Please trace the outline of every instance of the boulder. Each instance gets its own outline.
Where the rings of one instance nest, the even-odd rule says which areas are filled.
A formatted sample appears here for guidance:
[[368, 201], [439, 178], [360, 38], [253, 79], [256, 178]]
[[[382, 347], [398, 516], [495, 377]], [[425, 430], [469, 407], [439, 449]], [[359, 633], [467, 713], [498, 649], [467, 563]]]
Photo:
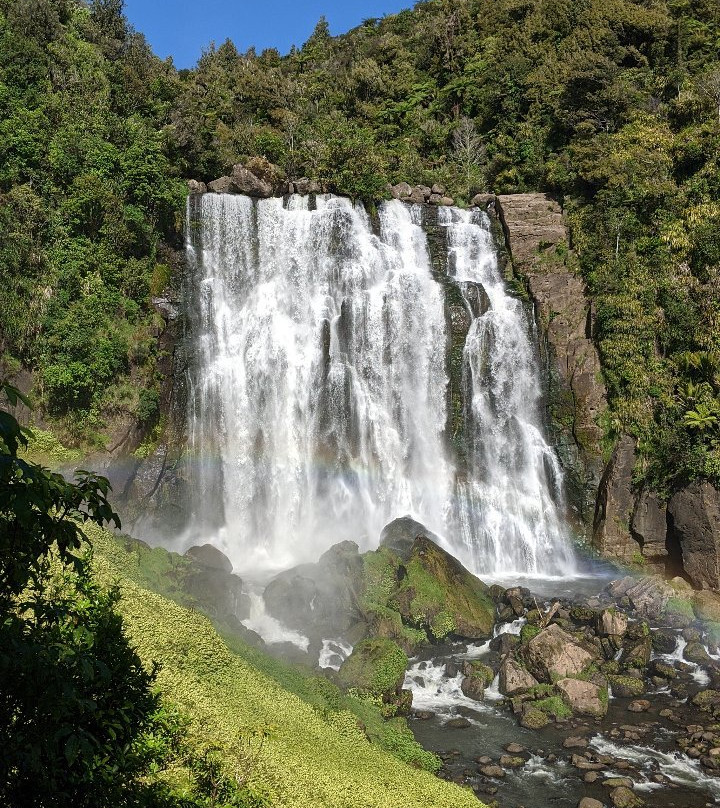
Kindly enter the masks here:
[[707, 590], [701, 590], [693, 593], [693, 609], [698, 618], [711, 622], [720, 623], [720, 594]]
[[361, 591], [363, 584], [363, 561], [354, 542], [345, 541], [333, 546], [323, 554], [316, 564], [304, 564], [281, 573], [269, 582], [262, 596], [268, 613], [289, 627], [306, 633], [312, 629], [325, 636], [341, 636], [364, 618], [357, 608], [357, 592]]
[[639, 808], [644, 805], [643, 800], [633, 793], [635, 792], [624, 786], [613, 789], [610, 793], [610, 800], [615, 808]]
[[348, 688], [355, 688], [358, 692], [375, 697], [380, 697], [387, 702], [397, 701], [401, 696], [401, 692], [408, 661], [406, 654], [392, 641], [383, 639], [362, 640], [355, 646], [351, 654], [342, 664], [338, 673], [339, 683]]
[[634, 698], [645, 693], [645, 683], [640, 679], [628, 676], [615, 675], [611, 675], [607, 678], [615, 696], [627, 698]]
[[472, 675], [470, 676], [465, 676], [461, 683], [461, 692], [467, 697], [478, 701], [482, 701], [484, 697], [485, 684], [484, 679], [480, 676]]
[[652, 652], [652, 643], [650, 635], [644, 637], [631, 646], [626, 648], [623, 653], [622, 661], [626, 668], [645, 668], [648, 664], [650, 660]]
[[445, 195], [445, 187], [438, 183], [434, 183], [431, 188], [431, 194], [437, 195], [441, 197]]
[[216, 193], [230, 193], [233, 189], [231, 178], [227, 176], [223, 176], [208, 183], [207, 190]]
[[584, 797], [578, 802], [577, 808], [604, 808], [604, 804], [598, 800], [588, 797]]
[[411, 202], [419, 204], [426, 203], [431, 194], [431, 187], [420, 185], [412, 187], [410, 195], [408, 198]]
[[262, 179], [244, 166], [238, 164], [233, 166], [232, 172], [230, 176], [230, 190], [233, 192], [253, 197], [266, 198], [271, 197], [275, 191], [272, 183], [266, 179]]
[[673, 589], [661, 576], [644, 576], [640, 578], [626, 576], [626, 577], [610, 583], [606, 589], [607, 593], [614, 599], [619, 600], [626, 597], [633, 608], [640, 616], [655, 619], [661, 616], [668, 602], [675, 594]]
[[440, 205], [443, 197], [439, 194], [435, 193], [431, 193], [427, 200], [429, 204], [434, 205]]
[[709, 665], [713, 661], [700, 641], [692, 641], [687, 643], [687, 644], [683, 651], [683, 656], [685, 660], [692, 663], [702, 665]]
[[593, 529], [593, 544], [604, 557], [614, 558], [629, 562], [640, 549], [638, 542], [633, 538], [630, 529], [630, 523], [634, 510], [635, 500], [632, 488], [632, 474], [636, 456], [634, 439], [628, 436], [623, 436], [616, 445], [610, 461], [603, 474], [599, 487]]
[[565, 703], [574, 713], [599, 717], [603, 716], [607, 713], [608, 702], [606, 689], [592, 682], [571, 678], [565, 678], [556, 681], [556, 687]]
[[603, 610], [598, 619], [598, 632], [605, 636], [616, 635], [621, 637], [626, 633], [628, 624], [628, 619], [626, 615], [612, 608]]
[[522, 717], [520, 722], [522, 726], [531, 729], [540, 729], [550, 723], [550, 720], [546, 713], [540, 710], [528, 703], [523, 705]]
[[471, 640], [491, 638], [495, 619], [495, 607], [488, 594], [488, 587], [471, 573], [458, 561], [425, 535], [419, 535], [414, 541], [400, 576], [398, 587], [392, 595], [392, 599], [405, 624], [424, 629], [437, 640], [452, 635]]
[[646, 699], [638, 699], [631, 702], [628, 706], [628, 711], [636, 713], [646, 712], [650, 709], [651, 705], [650, 701]]
[[225, 554], [212, 545], [206, 544], [189, 548], [184, 554], [198, 564], [209, 569], [221, 570], [227, 573], [231, 573], [233, 568], [232, 564]]
[[405, 562], [409, 559], [415, 539], [423, 535], [439, 545], [440, 539], [421, 523], [408, 516], [397, 518], [386, 525], [381, 532], [379, 545], [388, 549]]
[[190, 194], [202, 194], [207, 191], [207, 187], [205, 183], [193, 179], [189, 179], [187, 185], [188, 183], [188, 190]]
[[673, 495], [668, 504], [668, 533], [670, 540], [680, 543], [684, 571], [698, 589], [720, 589], [720, 492], [708, 482], [697, 481]]
[[529, 672], [518, 664], [511, 656], [507, 656], [501, 663], [499, 671], [499, 690], [503, 695], [510, 696], [525, 692], [536, 686], [538, 682]]
[[404, 200], [409, 198], [412, 193], [412, 187], [408, 183], [404, 181], [391, 186], [391, 193], [394, 199]]
[[455, 201], [454, 198], [447, 196], [442, 196], [438, 204], [442, 206], [453, 206]]
[[569, 634], [556, 625], [552, 624], [529, 641], [525, 652], [529, 670], [541, 681], [550, 683], [558, 677], [565, 677], [579, 674], [593, 661], [597, 658], [597, 654], [592, 653], [582, 646]]
[[485, 209], [487, 209], [490, 205], [494, 205], [496, 200], [495, 194], [489, 193], [478, 193], [471, 199], [471, 205]]

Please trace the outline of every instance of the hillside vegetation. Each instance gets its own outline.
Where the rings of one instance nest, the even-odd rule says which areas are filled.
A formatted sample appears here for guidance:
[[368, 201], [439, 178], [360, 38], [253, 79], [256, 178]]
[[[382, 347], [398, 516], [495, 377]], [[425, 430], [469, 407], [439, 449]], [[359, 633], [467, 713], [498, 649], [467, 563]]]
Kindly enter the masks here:
[[638, 440], [638, 476], [663, 493], [698, 477], [720, 483], [720, 165], [720, 8], [714, 0], [429, 0], [395, 16], [366, 22], [346, 35], [332, 38], [323, 20], [304, 45], [285, 56], [273, 51], [239, 53], [231, 42], [209, 48], [193, 71], [180, 71], [154, 57], [144, 40], [124, 23], [121, 0], [0, 1], [0, 167], [0, 221], [7, 236], [0, 248], [8, 280], [0, 343], [8, 369], [21, 363], [34, 371], [36, 397], [77, 439], [103, 441], [104, 422], [115, 412], [130, 413], [150, 429], [158, 417], [158, 335], [161, 325], [149, 302], [172, 278], [164, 243], [176, 243], [181, 230], [184, 176], [208, 181], [233, 164], [258, 154], [279, 165], [288, 178], [312, 177], [333, 191], [367, 199], [383, 198], [388, 181], [442, 182], [459, 201], [477, 190], [551, 192], [561, 199], [568, 215], [572, 240], [594, 303], [595, 331], [612, 405], [604, 423], [608, 446], [623, 432]]
[[[436, 778], [433, 774], [409, 766], [369, 742], [354, 713], [342, 708], [339, 691], [328, 682], [312, 696], [306, 689], [303, 699], [246, 659], [253, 657], [278, 677], [285, 677], [287, 685], [301, 692], [314, 680], [317, 688], [324, 682], [288, 669], [235, 640], [239, 653], [233, 653], [205, 616], [135, 583], [145, 575], [136, 553], [129, 552], [107, 534], [92, 528], [89, 532], [95, 549], [94, 568], [99, 582], [119, 584], [122, 597], [118, 605], [130, 639], [147, 666], [156, 661], [162, 665], [156, 681], [164, 696], [192, 718], [190, 736], [205, 746], [218, 747], [228, 770], [249, 778], [255, 792], [264, 795], [271, 806], [359, 808], [401, 808], [432, 805], [438, 808], [476, 808], [481, 804], [473, 794]], [[266, 736], [260, 754], [251, 739]]]

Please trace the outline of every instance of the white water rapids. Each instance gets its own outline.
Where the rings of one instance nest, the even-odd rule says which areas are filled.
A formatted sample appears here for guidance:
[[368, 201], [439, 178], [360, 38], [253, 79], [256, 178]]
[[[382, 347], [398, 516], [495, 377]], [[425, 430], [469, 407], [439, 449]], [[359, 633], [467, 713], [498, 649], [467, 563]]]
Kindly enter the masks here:
[[[541, 388], [529, 323], [521, 303], [507, 293], [498, 269], [486, 214], [447, 209], [437, 212], [448, 239], [448, 275], [460, 287], [472, 319], [463, 356], [469, 466], [460, 470], [447, 441], [448, 331], [443, 288], [433, 277], [421, 209], [395, 201], [380, 205], [374, 224], [363, 207], [341, 198], [321, 196], [312, 210], [307, 196], [255, 201], [243, 196], [208, 194], [190, 199], [188, 218], [191, 367], [189, 425], [195, 521], [187, 541], [210, 540], [228, 555], [237, 569], [280, 568], [315, 558], [331, 544], [350, 538], [366, 549], [376, 546], [382, 527], [394, 518], [409, 514], [443, 538], [447, 547], [477, 574], [568, 574], [574, 566], [562, 519], [562, 477], [555, 455], [543, 437], [540, 413]], [[487, 296], [490, 307], [483, 311], [476, 303], [479, 286]]]

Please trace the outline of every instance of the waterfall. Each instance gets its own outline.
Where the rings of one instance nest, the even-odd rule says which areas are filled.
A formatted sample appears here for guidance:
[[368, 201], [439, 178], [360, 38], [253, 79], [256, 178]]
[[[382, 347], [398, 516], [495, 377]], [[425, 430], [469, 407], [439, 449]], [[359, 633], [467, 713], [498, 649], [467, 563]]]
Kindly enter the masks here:
[[466, 432], [469, 437], [467, 472], [457, 482], [456, 512], [457, 540], [471, 569], [493, 573], [566, 575], [574, 570], [573, 555], [564, 530], [562, 469], [552, 448], [547, 443], [542, 432], [540, 371], [535, 348], [530, 338], [531, 326], [521, 302], [508, 294], [498, 267], [486, 214], [447, 208], [439, 209], [439, 222], [447, 228], [449, 277], [459, 286], [472, 320], [463, 353], [463, 374]]
[[[280, 568], [315, 558], [335, 542], [352, 538], [364, 549], [375, 547], [384, 524], [408, 513], [442, 537], [449, 549], [480, 574], [558, 572], [572, 561], [559, 514], [562, 475], [540, 429], [538, 369], [521, 304], [506, 294], [496, 264], [487, 220], [455, 209], [439, 211], [448, 236], [451, 279], [460, 287], [473, 318], [464, 356], [470, 467], [460, 474], [447, 445], [447, 333], [443, 289], [433, 278], [421, 208], [394, 201], [381, 204], [373, 221], [363, 207], [338, 197], [318, 196], [311, 208], [308, 197], [255, 201], [243, 196], [207, 194], [192, 198], [188, 205], [189, 329], [194, 358], [189, 371], [189, 436], [194, 518], [187, 540], [210, 541], [222, 549], [239, 569]], [[476, 304], [481, 287], [490, 301], [487, 312]]]

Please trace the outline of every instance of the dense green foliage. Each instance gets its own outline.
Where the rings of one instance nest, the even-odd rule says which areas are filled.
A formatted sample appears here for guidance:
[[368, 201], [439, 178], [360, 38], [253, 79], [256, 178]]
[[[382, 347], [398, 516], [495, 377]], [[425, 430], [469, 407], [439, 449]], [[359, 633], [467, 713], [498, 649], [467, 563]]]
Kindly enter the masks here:
[[[190, 743], [212, 748], [227, 771], [247, 771], [247, 759], [253, 757], [247, 740], [265, 734], [264, 745], [245, 782], [257, 794], [265, 794], [270, 803], [289, 807], [400, 808], [429, 805], [452, 808], [481, 806], [474, 794], [401, 762], [407, 760], [417, 767], [437, 769], [437, 758], [419, 748], [402, 718], [383, 723], [378, 709], [372, 703], [345, 696], [330, 681], [288, 666], [248, 646], [236, 637], [222, 640], [206, 617], [146, 588], [142, 582], [148, 577], [158, 584], [163, 551], [152, 551], [122, 543], [97, 528], [89, 531], [95, 549], [94, 568], [101, 582], [118, 584], [123, 595], [119, 607], [133, 642], [146, 662], [156, 659], [162, 662], [157, 681], [164, 694], [194, 719], [187, 733]], [[169, 569], [177, 558], [165, 552], [164, 562]], [[179, 788], [169, 771], [168, 782]]]
[[612, 401], [605, 425], [609, 441], [623, 432], [638, 438], [641, 477], [663, 492], [698, 476], [720, 482], [720, 287], [719, 283], [720, 10], [715, 0], [427, 0], [397, 15], [368, 21], [346, 35], [333, 38], [322, 20], [306, 44], [283, 57], [273, 50], [240, 54], [230, 41], [207, 50], [194, 70], [176, 72], [170, 62], [160, 62], [123, 20], [121, 0], [0, 1], [0, 221], [5, 232], [0, 257], [9, 282], [0, 336], [4, 353], [35, 369], [36, 388], [51, 414], [82, 413], [84, 436], [106, 416], [124, 410], [149, 423], [157, 416], [157, 395], [140, 400], [138, 388], [156, 389], [157, 330], [148, 299], [171, 279], [159, 241], [174, 238], [183, 193], [174, 176], [211, 180], [237, 162], [260, 154], [279, 166], [289, 179], [307, 176], [338, 192], [366, 198], [382, 198], [388, 181], [441, 182], [461, 201], [475, 190], [545, 190], [560, 196], [569, 214], [572, 240], [596, 307], [595, 332]]
[[[154, 389], [158, 325], [149, 303], [154, 280], [163, 273], [160, 240], [174, 240], [184, 193], [166, 155], [164, 131], [177, 78], [172, 67], [153, 56], [142, 37], [128, 30], [120, 13], [121, 3], [97, 0], [88, 7], [73, 0], [1, 0], [0, 5], [0, 231], [0, 264], [3, 270], [3, 313], [0, 323], [0, 352], [36, 370], [36, 390], [51, 415], [69, 414], [85, 438], [100, 424], [99, 413], [117, 410], [136, 414], [145, 420], [154, 416], [135, 388]], [[121, 384], [131, 373], [136, 385]]]

